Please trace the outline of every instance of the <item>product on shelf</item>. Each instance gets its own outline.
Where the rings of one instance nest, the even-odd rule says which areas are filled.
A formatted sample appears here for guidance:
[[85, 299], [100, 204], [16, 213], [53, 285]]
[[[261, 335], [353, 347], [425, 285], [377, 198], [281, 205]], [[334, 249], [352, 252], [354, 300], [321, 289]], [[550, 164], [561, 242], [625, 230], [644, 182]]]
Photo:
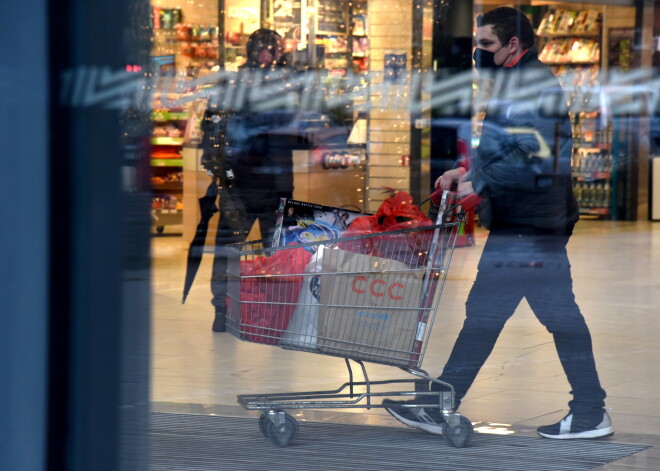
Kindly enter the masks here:
[[176, 24], [176, 38], [180, 43], [178, 52], [183, 56], [191, 58], [204, 59], [218, 59], [218, 28], [215, 26], [191, 24]]
[[552, 70], [557, 77], [564, 88], [573, 89], [576, 87], [593, 87], [598, 84], [599, 74], [599, 66], [594, 64], [588, 67], [571, 67], [569, 63], [560, 65], [553, 66]]
[[537, 33], [542, 39], [543, 43], [540, 48], [539, 59], [547, 64], [552, 65], [552, 69], [564, 88], [571, 113], [574, 147], [571, 161], [573, 176], [573, 188], [580, 207], [580, 213], [592, 217], [605, 217], [611, 215], [611, 204], [613, 163], [611, 149], [612, 137], [602, 112], [598, 93], [594, 93], [599, 82], [601, 53], [601, 41], [600, 34], [602, 18], [600, 12], [594, 9], [586, 9], [577, 11], [565, 9], [552, 9], [547, 11], [537, 29]]
[[[151, 181], [153, 186], [159, 186], [171, 184], [180, 184], [183, 180], [183, 173], [179, 171], [180, 172], [169, 172], [163, 175], [156, 175], [152, 176]], [[180, 187], [180, 185], [173, 185], [173, 187]]]
[[580, 213], [583, 214], [606, 216], [610, 214], [611, 197], [612, 193], [609, 181], [590, 182], [576, 181], [573, 188], [576, 199], [580, 208]]
[[367, 22], [366, 15], [359, 14], [353, 16], [352, 25], [352, 36], [367, 36]]
[[368, 55], [369, 47], [368, 37], [353, 37], [353, 57], [360, 57]]
[[346, 0], [317, 0], [317, 11], [316, 15], [317, 19], [317, 31], [328, 33], [347, 33]]
[[598, 35], [600, 30], [601, 15], [599, 11], [594, 9], [577, 11], [561, 9], [547, 11], [537, 29], [537, 34], [541, 36], [564, 35]]
[[173, 124], [169, 124], [161, 126], [155, 126], [152, 132], [152, 137], [168, 137], [177, 138], [182, 137], [183, 131], [179, 128]]
[[183, 18], [183, 11], [179, 8], [166, 8], [154, 7], [152, 10], [152, 21], [154, 30], [158, 30], [162, 29], [167, 30], [173, 30], [177, 24], [182, 22]]
[[318, 37], [316, 40], [316, 44], [323, 45], [326, 53], [344, 53], [348, 52], [348, 42], [346, 37], [340, 36], [326, 36], [324, 37]]
[[177, 212], [182, 210], [183, 206], [181, 200], [181, 195], [154, 195], [152, 202], [152, 209], [167, 212]]
[[552, 39], [545, 44], [539, 55], [540, 60], [547, 63], [597, 63], [600, 59], [600, 46], [597, 40], [576, 37], [572, 38]]

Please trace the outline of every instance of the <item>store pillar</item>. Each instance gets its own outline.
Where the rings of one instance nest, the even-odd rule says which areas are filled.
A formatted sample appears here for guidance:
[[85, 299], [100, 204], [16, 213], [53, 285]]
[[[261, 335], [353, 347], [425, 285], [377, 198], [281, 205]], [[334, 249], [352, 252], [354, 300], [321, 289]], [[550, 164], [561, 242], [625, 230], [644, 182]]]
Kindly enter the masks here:
[[[644, 119], [640, 120], [643, 124], [638, 131], [642, 138], [637, 141], [638, 166], [636, 170], [637, 188], [635, 214], [633, 219], [647, 219], [650, 215], [650, 187], [646, 183], [650, 181], [651, 169], [651, 151], [650, 146], [651, 132], [650, 125], [653, 113], [651, 102], [644, 112]], [[653, 0], [637, 0], [635, 49], [641, 52], [639, 67], [650, 71], [653, 66], [653, 55], [654, 11], [657, 3]]]
[[[0, 268], [0, 470], [42, 471], [46, 464], [47, 331], [48, 277], [46, 261], [48, 257], [48, 119], [47, 2], [39, 0], [3, 4], [3, 25], [0, 31], [0, 93], [2, 97], [2, 110], [0, 114], [0, 138], [3, 143], [0, 160], [0, 180], [4, 195], [0, 211], [0, 248], [2, 252]], [[29, 29], [29, 40], [16, 40], [25, 37]]]
[[149, 254], [150, 196], [148, 165], [149, 111], [147, 74], [150, 43], [150, 6], [147, 0], [121, 0], [114, 2], [69, 1], [51, 3], [49, 12], [50, 78], [50, 216], [49, 331], [48, 469], [74, 471], [120, 471], [142, 470], [148, 468], [149, 286]]

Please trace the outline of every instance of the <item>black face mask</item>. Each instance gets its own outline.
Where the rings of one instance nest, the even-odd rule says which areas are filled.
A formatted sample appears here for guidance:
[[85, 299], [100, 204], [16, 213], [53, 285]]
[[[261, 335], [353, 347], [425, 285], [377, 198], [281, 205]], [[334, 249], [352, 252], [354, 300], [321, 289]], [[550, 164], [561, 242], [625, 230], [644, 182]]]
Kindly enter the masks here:
[[502, 49], [504, 46], [495, 52], [488, 51], [480, 48], [476, 48], [473, 54], [473, 58], [477, 69], [493, 69], [503, 67], [495, 63], [494, 58], [495, 53]]

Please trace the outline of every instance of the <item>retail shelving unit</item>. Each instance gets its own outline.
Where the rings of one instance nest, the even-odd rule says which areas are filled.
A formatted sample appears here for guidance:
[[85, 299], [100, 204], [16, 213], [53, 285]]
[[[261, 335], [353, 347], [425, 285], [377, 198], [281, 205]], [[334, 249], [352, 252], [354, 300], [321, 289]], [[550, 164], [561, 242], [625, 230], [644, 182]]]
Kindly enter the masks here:
[[188, 112], [176, 110], [174, 111], [161, 107], [155, 109], [152, 113], [152, 122], [154, 126], [151, 139], [152, 149], [151, 159], [152, 173], [152, 187], [153, 191], [152, 206], [153, 221], [158, 233], [162, 233], [165, 226], [182, 224], [183, 163], [181, 152], [184, 141], [183, 135], [187, 121], [190, 117]]
[[546, 12], [537, 29], [539, 44], [539, 59], [552, 68], [568, 95], [574, 138], [572, 162], [574, 191], [580, 207], [580, 213], [583, 217], [608, 218], [612, 216], [613, 198], [613, 183], [612, 179], [613, 165], [611, 124], [602, 113], [604, 102], [597, 86], [601, 77], [602, 37], [602, 13], [595, 9], [578, 10], [560, 9], [551, 9]]
[[[218, 67], [220, 55], [219, 42], [219, 33], [220, 29], [217, 25], [201, 24], [205, 17], [197, 12], [192, 21], [187, 20], [186, 10], [178, 7], [154, 7], [152, 11], [153, 29], [152, 61], [153, 65], [152, 75], [155, 88], [153, 98], [151, 153], [152, 203], [153, 225], [158, 233], [163, 233], [165, 226], [183, 224], [183, 162], [182, 153], [187, 125], [190, 118], [190, 106], [181, 104], [183, 96], [178, 88], [178, 80], [182, 77], [194, 78], [209, 73]], [[232, 35], [229, 39], [244, 43], [241, 36]], [[238, 50], [234, 56], [240, 56]]]
[[[335, 77], [345, 76], [350, 69], [359, 74], [368, 71], [368, 39], [367, 20], [368, 0], [307, 0], [305, 1], [293, 1], [290, 5], [282, 3], [275, 4], [273, 13], [274, 27], [284, 38], [287, 51], [292, 53], [294, 65], [298, 67], [322, 67]], [[312, 40], [316, 48], [312, 50], [306, 46]]]
[[346, 0], [316, 0], [317, 11], [314, 17], [316, 21], [315, 29], [316, 35], [316, 44], [324, 46], [324, 59], [323, 64], [330, 73], [334, 75], [342, 75], [346, 73], [352, 61], [351, 52], [351, 46], [349, 43], [349, 10]]
[[350, 38], [351, 56], [354, 73], [368, 73], [369, 50], [368, 27], [368, 0], [353, 0], [351, 8], [351, 23]]

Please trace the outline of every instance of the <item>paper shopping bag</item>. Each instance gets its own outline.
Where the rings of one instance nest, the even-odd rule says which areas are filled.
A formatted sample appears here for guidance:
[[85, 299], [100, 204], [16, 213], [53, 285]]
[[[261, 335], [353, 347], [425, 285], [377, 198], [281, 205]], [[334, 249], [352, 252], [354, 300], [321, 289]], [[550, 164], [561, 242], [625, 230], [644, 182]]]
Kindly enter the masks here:
[[322, 352], [356, 359], [406, 367], [417, 358], [415, 343], [419, 324], [423, 271], [410, 269], [406, 263], [338, 249], [325, 251], [323, 262], [323, 273], [320, 280], [320, 298], [317, 348]]

